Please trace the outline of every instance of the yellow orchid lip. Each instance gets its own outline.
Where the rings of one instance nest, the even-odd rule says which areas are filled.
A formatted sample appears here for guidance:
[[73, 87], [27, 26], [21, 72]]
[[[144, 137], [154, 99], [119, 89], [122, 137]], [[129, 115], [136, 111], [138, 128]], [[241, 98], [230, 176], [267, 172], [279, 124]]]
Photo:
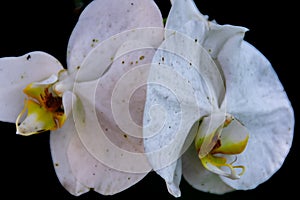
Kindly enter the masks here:
[[[205, 124], [199, 126], [198, 133], [195, 142], [196, 148], [198, 152], [198, 156], [202, 163], [205, 168], [210, 171], [217, 174], [233, 179], [238, 179], [245, 171], [245, 167], [241, 165], [233, 165], [237, 159], [237, 155], [244, 151], [248, 142], [249, 136], [247, 129], [237, 120], [232, 116], [228, 114], [221, 116], [223, 115], [217, 114], [213, 114], [214, 116], [209, 117], [201, 122]], [[214, 123], [214, 119], [218, 122], [214, 127], [216, 128], [211, 132], [207, 133], [207, 124]], [[225, 155], [231, 155], [236, 156], [234, 160], [229, 164]], [[240, 173], [236, 173], [236, 169], [241, 169]], [[229, 169], [229, 171], [224, 169], [224, 167]]]
[[[30, 83], [23, 91], [28, 97], [24, 102], [24, 108], [21, 112], [17, 118], [16, 122], [17, 134], [27, 136], [43, 132], [50, 130], [55, 130], [63, 125], [66, 119], [66, 117], [63, 106], [62, 101], [62, 97], [58, 96], [52, 88], [57, 81], [57, 76], [52, 76], [47, 80], [39, 82]], [[26, 112], [27, 114], [24, 120], [20, 124], [19, 122]]]

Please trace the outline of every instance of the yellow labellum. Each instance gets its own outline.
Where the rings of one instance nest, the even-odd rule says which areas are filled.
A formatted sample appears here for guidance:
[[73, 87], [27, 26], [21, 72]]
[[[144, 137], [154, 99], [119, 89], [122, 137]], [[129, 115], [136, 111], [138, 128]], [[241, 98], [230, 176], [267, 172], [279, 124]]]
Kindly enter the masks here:
[[[65, 115], [62, 103], [62, 98], [56, 95], [56, 93], [51, 89], [54, 83], [48, 84], [31, 83], [22, 91], [27, 95], [28, 99], [25, 100], [24, 104], [24, 108], [17, 118], [16, 122], [17, 132], [18, 134], [26, 136], [50, 130], [55, 130], [63, 125], [66, 119], [66, 115]], [[20, 120], [25, 114], [27, 110], [27, 115], [23, 122], [20, 125], [19, 122]]]
[[[208, 118], [211, 120], [203, 120], [202, 123], [210, 123], [210, 124], [200, 124], [195, 142], [195, 145], [198, 152], [198, 156], [202, 163], [205, 168], [210, 171], [217, 174], [233, 179], [237, 179], [243, 174], [245, 170], [245, 166], [235, 166], [233, 165], [236, 160], [230, 163], [227, 162], [225, 155], [232, 155], [236, 156], [244, 151], [246, 147], [248, 142], [249, 136], [247, 129], [237, 120], [232, 116], [227, 113], [225, 118]], [[210, 129], [213, 131], [207, 134], [202, 134], [209, 129], [205, 128], [212, 123], [217, 123], [216, 129]], [[235, 168], [239, 168], [243, 171], [237, 175]], [[222, 119], [222, 121], [215, 121], [211, 119]], [[229, 168], [230, 171], [224, 170], [224, 166], [225, 167]]]

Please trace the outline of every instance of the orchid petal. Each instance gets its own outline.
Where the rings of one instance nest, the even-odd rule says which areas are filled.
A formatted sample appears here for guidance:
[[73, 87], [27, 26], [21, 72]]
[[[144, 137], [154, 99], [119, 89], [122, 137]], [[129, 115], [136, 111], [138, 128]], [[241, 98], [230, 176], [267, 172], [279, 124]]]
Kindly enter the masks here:
[[167, 187], [169, 193], [173, 195], [175, 197], [179, 197], [181, 196], [181, 192], [179, 186], [181, 180], [182, 172], [182, 164], [181, 159], [178, 159], [177, 161], [173, 163], [169, 166], [159, 171], [159, 174], [163, 177], [164, 177]]
[[183, 176], [188, 183], [194, 188], [204, 192], [208, 192], [216, 194], [223, 194], [235, 190], [223, 182], [220, 178], [220, 176], [211, 172], [204, 168], [197, 154], [197, 151], [194, 145], [191, 145], [187, 151], [184, 154], [182, 158], [183, 166]]
[[[97, 192], [104, 195], [112, 195], [120, 192], [126, 189], [135, 184], [147, 175], [147, 173], [129, 173], [116, 170], [105, 165], [101, 162], [93, 157], [87, 150], [80, 140], [77, 133], [70, 143], [68, 150], [68, 157], [72, 171], [78, 181], [79, 181], [87, 187], [92, 189]], [[105, 151], [105, 149], [102, 150]]]
[[[96, 80], [92, 82], [84, 82], [75, 86], [76, 92], [80, 100], [73, 108], [76, 129], [79, 137], [86, 150], [96, 159], [108, 167], [122, 172], [131, 173], [148, 173], [151, 169], [145, 156], [143, 153], [142, 143], [140, 138], [131, 137], [129, 133], [124, 132], [114, 123], [116, 122], [110, 120], [109, 112], [98, 110], [97, 105], [102, 99], [98, 100], [100, 96], [94, 96], [95, 94], [101, 95], [104, 100], [111, 97], [106, 95], [102, 96], [101, 92], [96, 92], [97, 87], [98, 85]], [[101, 122], [103, 118], [108, 121]], [[109, 135], [105, 135], [107, 131]], [[110, 137], [109, 133], [113, 134]], [[97, 100], [97, 104], [96, 104], [95, 100]]]
[[78, 196], [89, 191], [90, 189], [84, 185], [80, 183], [72, 172], [70, 163], [67, 154], [67, 150], [70, 143], [73, 137], [75, 137], [76, 131], [73, 116], [69, 115], [67, 120], [62, 128], [55, 131], [51, 131], [50, 138], [50, 145], [51, 153], [55, 171], [58, 178], [60, 182], [67, 191], [73, 195]]
[[194, 2], [195, 1], [189, 0], [174, 0], [167, 19], [166, 26], [167, 29], [175, 30], [180, 31], [178, 30], [183, 30], [182, 27], [184, 25], [191, 20], [196, 21], [201, 21], [205, 22], [207, 19], [207, 17], [202, 15], [199, 11]]
[[80, 66], [84, 59], [94, 47], [113, 36], [122, 32], [134, 29], [146, 27], [163, 27], [163, 22], [161, 14], [156, 4], [151, 0], [125, 0], [121, 1], [117, 0], [94, 0], [83, 11], [71, 35], [68, 46], [67, 58], [67, 62], [70, 72], [76, 71], [77, 67]]
[[[159, 28], [144, 28], [122, 33], [105, 43], [108, 44], [115, 44], [113, 56], [113, 60], [110, 55], [103, 55], [102, 52], [107, 50], [104, 42], [95, 48], [84, 61], [81, 68], [78, 72], [74, 92], [81, 98], [84, 116], [74, 108], [75, 119], [83, 118], [76, 125], [81, 140], [91, 154], [106, 165], [119, 171], [142, 173], [149, 172], [151, 169], [145, 156], [142, 141], [142, 126], [143, 111], [145, 99], [145, 86], [149, 69], [149, 64], [152, 60], [156, 48], [161, 42], [163, 38], [163, 29]], [[83, 83], [81, 73], [88, 73], [92, 75], [96, 73], [93, 69], [98, 70], [102, 66], [101, 72], [103, 76], [95, 76], [98, 80]], [[105, 67], [104, 59], [109, 60]], [[103, 60], [98, 58], [103, 56]], [[105, 152], [108, 148], [109, 153]], [[137, 159], [139, 164], [136, 164]], [[117, 41], [124, 41], [122, 43]]]
[[282, 165], [290, 149], [292, 143], [294, 126], [294, 113], [290, 102], [279, 79], [269, 61], [254, 47], [245, 41], [241, 41], [241, 37], [232, 37], [224, 46], [218, 56], [218, 60], [223, 70], [226, 79], [227, 93], [226, 97], [227, 101], [221, 106], [227, 108], [227, 111], [247, 127], [250, 136], [246, 150], [240, 155], [235, 163], [245, 166], [246, 170], [242, 177], [238, 180], [232, 180], [225, 178], [221, 179], [235, 189], [252, 189], [272, 176]]
[[[119, 79], [127, 72], [130, 78], [130, 72], [137, 73], [141, 75], [139, 80], [143, 82], [130, 86], [130, 82], [121, 82], [121, 86], [125, 87], [126, 90], [129, 89], [129, 98], [132, 91], [136, 90], [138, 86], [142, 86], [146, 82], [147, 68], [140, 67], [134, 62], [138, 60], [141, 64], [152, 59], [154, 49], [150, 49], [149, 52], [144, 51], [139, 53], [133, 52], [132, 55], [127, 55], [119, 57], [107, 73], [97, 81], [80, 83], [75, 86], [75, 90], [82, 100], [85, 116], [76, 124], [79, 132], [79, 136], [90, 153], [99, 160], [110, 167], [119, 170], [117, 171], [138, 172], [147, 172], [151, 169], [148, 164], [143, 154], [141, 130], [138, 126], [137, 132], [128, 132], [123, 126], [119, 126], [115, 118], [120, 116], [114, 116], [111, 106], [117, 105], [123, 101], [126, 107], [123, 107], [123, 112], [128, 110], [129, 104], [128, 94], [126, 92], [122, 98], [114, 98], [114, 89], [118, 88], [117, 85]], [[132, 114], [137, 113], [133, 118], [141, 121], [142, 116], [141, 112], [143, 109], [145, 92], [142, 90], [143, 95], [141, 97], [140, 102], [137, 102], [136, 109], [140, 109], [140, 111], [131, 113]], [[78, 119], [83, 115], [79, 113], [78, 117], [75, 118]], [[126, 117], [121, 117], [121, 119], [127, 120]], [[80, 123], [83, 119], [85, 123]], [[133, 71], [129, 71], [132, 67]], [[74, 112], [76, 114], [77, 107]], [[138, 166], [136, 159], [138, 159]], [[115, 101], [121, 101], [119, 103]]]
[[243, 27], [228, 25], [220, 25], [214, 22], [208, 21], [208, 17], [201, 14], [195, 4], [193, 0], [188, 0], [184, 1], [176, 0], [172, 6], [168, 18], [166, 25], [166, 29], [175, 30], [187, 35], [192, 38], [196, 41], [200, 43], [210, 54], [212, 58], [216, 58], [217, 54], [222, 48], [222, 47], [227, 40], [235, 35], [243, 35], [248, 29]]
[[0, 78], [1, 82], [0, 91], [0, 120], [7, 122], [14, 123], [17, 117], [22, 110], [24, 105], [25, 94], [23, 93], [23, 89], [31, 82], [41, 81], [48, 78], [53, 74], [57, 74], [63, 68], [61, 64], [55, 58], [48, 54], [43, 52], [32, 52], [19, 57], [8, 57], [0, 59]]
[[[131, 44], [127, 41], [140, 41], [140, 46], [130, 47], [129, 51], [134, 51], [138, 49], [157, 48], [163, 40], [163, 28], [159, 27], [149, 28], [145, 28], [135, 29], [128, 31], [123, 32], [116, 35], [106, 40], [101, 43], [88, 54], [86, 58], [83, 62], [80, 67], [77, 68], [77, 74], [76, 81], [78, 82], [94, 80], [98, 79], [110, 69], [111, 65], [118, 57], [121, 53], [119, 49], [124, 48], [124, 44]], [[135, 59], [132, 64], [133, 64], [140, 59], [138, 58]]]
[[[172, 181], [172, 177], [176, 168], [176, 161], [192, 142], [196, 133], [188, 134], [193, 124], [203, 116], [211, 113], [213, 109], [218, 109], [218, 100], [224, 93], [224, 89], [223, 80], [217, 67], [211, 59], [207, 51], [192, 39], [177, 32], [173, 32], [173, 35], [167, 38], [157, 51], [153, 59], [148, 79], [147, 92], [147, 97], [144, 114], [144, 140], [145, 150], [149, 160], [154, 170], [168, 182]], [[212, 89], [217, 87], [219, 90]]]

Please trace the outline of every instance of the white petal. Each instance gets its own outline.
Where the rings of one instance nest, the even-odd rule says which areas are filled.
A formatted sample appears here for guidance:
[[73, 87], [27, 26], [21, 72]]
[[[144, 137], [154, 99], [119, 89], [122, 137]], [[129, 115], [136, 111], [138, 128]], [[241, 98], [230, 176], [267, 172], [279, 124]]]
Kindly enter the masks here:
[[[163, 37], [163, 33], [162, 28], [155, 32], [158, 29], [147, 29], [155, 31], [148, 32], [145, 29], [127, 33], [131, 34], [142, 33], [136, 35], [129, 40], [125, 40], [116, 51], [115, 56], [110, 67], [102, 77], [97, 80], [90, 82], [80, 82], [75, 87], [75, 92], [82, 99], [83, 114], [75, 109], [75, 119], [81, 119], [76, 124], [79, 132], [79, 136], [83, 143], [91, 154], [106, 165], [119, 171], [142, 173], [149, 172], [151, 168], [144, 154], [144, 150], [142, 142], [142, 126], [143, 111], [145, 99], [145, 86], [148, 74], [149, 64], [152, 60], [155, 51], [155, 47], [159, 45]], [[104, 48], [100, 43], [85, 61], [82, 66], [83, 70], [95, 66], [103, 66], [102, 59], [90, 59], [93, 58], [98, 58]], [[158, 37], [148, 37], [151, 32]], [[79, 70], [79, 77], [82, 70]]]
[[204, 47], [210, 54], [214, 59], [216, 58], [219, 52], [228, 39], [237, 35], [240, 37], [243, 37], [245, 33], [248, 29], [243, 27], [228, 25], [219, 25], [215, 23], [211, 22], [209, 25], [209, 29], [207, 33], [206, 31], [206, 36], [205, 40], [203, 44]]
[[81, 142], [77, 134], [75, 138], [74, 136], [70, 144], [68, 150], [68, 157], [72, 171], [78, 181], [79, 181], [89, 188], [91, 188], [95, 191], [101, 194], [106, 195], [112, 195], [120, 192], [126, 189], [135, 184], [147, 175], [147, 173], [128, 173], [116, 170], [105, 165], [101, 162], [93, 157], [86, 149], [84, 145]]
[[10, 57], [0, 58], [0, 79], [1, 83], [0, 88], [0, 120], [13, 123], [16, 119], [19, 114], [22, 110], [24, 106], [24, 102], [25, 96], [23, 90], [29, 83], [41, 81], [48, 78], [53, 74], [57, 74], [59, 70], [63, 69], [60, 63], [55, 58], [48, 54], [43, 52], [32, 52], [19, 57]]
[[178, 159], [178, 160], [170, 165], [173, 167], [168, 167], [163, 169], [158, 172], [163, 178], [164, 176], [167, 186], [168, 192], [174, 196], [175, 197], [179, 197], [181, 196], [181, 192], [179, 186], [181, 180], [182, 172], [182, 164], [181, 159]]
[[62, 128], [51, 132], [50, 137], [50, 141], [51, 153], [55, 171], [58, 178], [63, 187], [69, 192], [74, 195], [78, 196], [89, 191], [90, 189], [84, 185], [79, 182], [73, 173], [71, 169], [70, 163], [67, 154], [68, 147], [72, 138], [76, 136], [76, 131], [73, 118], [72, 116], [69, 116]]
[[222, 106], [227, 108], [228, 112], [245, 125], [249, 132], [249, 139], [248, 144], [244, 152], [239, 156], [235, 164], [245, 166], [246, 170], [241, 179], [233, 181], [225, 178], [222, 179], [231, 186], [237, 189], [251, 189], [270, 178], [282, 165], [290, 149], [292, 143], [294, 127], [294, 114], [289, 100], [280, 81], [268, 60], [256, 49], [244, 40], [241, 44], [241, 38], [235, 36], [225, 44], [218, 57], [218, 60], [224, 72], [227, 88], [227, 102]]
[[[136, 29], [128, 31], [123, 32], [110, 38], [106, 40], [101, 43], [89, 53], [79, 68], [77, 68], [78, 73], [77, 74], [76, 81], [88, 81], [97, 79], [101, 77], [111, 66], [115, 59], [117, 59], [123, 51], [134, 51], [139, 49], [156, 48], [160, 45], [163, 39], [163, 29], [160, 27], [153, 27], [147, 28]], [[130, 41], [136, 41], [135, 44], [140, 44], [137, 46], [127, 46], [130, 49], [124, 49], [120, 52], [120, 48], [125, 48], [123, 44], [127, 45], [130, 44]], [[133, 62], [133, 64], [140, 59], [136, 58]], [[121, 62], [117, 64], [122, 64]]]
[[[155, 170], [165, 167], [177, 160], [187, 146], [183, 146], [190, 130], [195, 121], [199, 120], [203, 116], [211, 113], [214, 109], [218, 109], [218, 102], [216, 99], [224, 93], [224, 85], [218, 69], [214, 64], [209, 55], [201, 46], [189, 38], [175, 31], [173, 36], [168, 38], [160, 47], [157, 51], [153, 60], [148, 79], [147, 92], [147, 97], [144, 114], [144, 143], [149, 159]], [[211, 90], [216, 87], [220, 90]]]
[[248, 29], [243, 27], [228, 25], [219, 25], [214, 22], [208, 21], [207, 16], [202, 15], [192, 0], [182, 1], [178, 0], [173, 4], [167, 20], [166, 27], [168, 29], [175, 30], [187, 35], [192, 38], [196, 41], [203, 45], [203, 46], [210, 54], [214, 59], [227, 40], [237, 34], [243, 35]]
[[206, 17], [201, 14], [197, 8], [193, 0], [175, 0], [172, 2], [172, 6], [167, 19], [166, 26], [167, 29], [177, 30], [185, 30], [181, 28], [185, 25], [185, 24], [191, 20], [196, 21], [206, 21]]
[[227, 185], [221, 180], [219, 176], [211, 172], [204, 168], [199, 158], [198, 159], [197, 151], [194, 145], [192, 144], [188, 150], [185, 153], [182, 158], [183, 166], [183, 175], [186, 181], [193, 187], [199, 190], [204, 192], [208, 192], [216, 194], [222, 194], [228, 192], [235, 190], [234, 189]]
[[[144, 87], [148, 73], [148, 64], [152, 60], [155, 48], [160, 44], [163, 38], [163, 30], [160, 28], [152, 29], [139, 29], [121, 34], [100, 44], [89, 55], [80, 68], [76, 81], [80, 83], [75, 86], [75, 91], [81, 100], [81, 105], [77, 104], [73, 109], [80, 140], [90, 154], [96, 159], [101, 162], [107, 167], [114, 169], [114, 175], [122, 177], [132, 173], [136, 173], [135, 178], [133, 176], [131, 181], [127, 180], [120, 185], [116, 185], [108, 191], [106, 191], [109, 185], [102, 185], [99, 191], [106, 194], [115, 193], [132, 185], [151, 170], [144, 152], [142, 141], [142, 131], [141, 127], [145, 97], [145, 89]], [[91, 80], [91, 76], [98, 80], [87, 82], [80, 82], [83, 80]], [[139, 126], [130, 126], [134, 120]], [[133, 127], [135, 130], [128, 130], [127, 127]], [[104, 51], [111, 52], [109, 55], [102, 52]], [[104, 184], [110, 184], [109, 180]], [[120, 124], [120, 122], [125, 122], [125, 124]]]
[[74, 71], [79, 65], [80, 67], [83, 60], [92, 49], [100, 43], [115, 35], [127, 30], [146, 27], [163, 27], [163, 22], [161, 14], [156, 4], [151, 0], [121, 0], [123, 1], [115, 0], [94, 0], [88, 5], [82, 13], [73, 31], [69, 41], [67, 59], [69, 71]]
[[[146, 104], [144, 114], [144, 140], [145, 150], [152, 166], [159, 175], [166, 180], [170, 192], [175, 196], [179, 195], [180, 191], [172, 181], [176, 168], [176, 161], [192, 142], [195, 136], [196, 132], [189, 133], [193, 124], [203, 116], [211, 113], [214, 109], [218, 109], [218, 101], [223, 98], [224, 91], [224, 87], [222, 78], [217, 67], [211, 59], [209, 55], [199, 44], [190, 38], [177, 32], [173, 32], [173, 34], [167, 38], [157, 51], [153, 60], [148, 79]], [[219, 90], [213, 90], [210, 88], [219, 88]]]

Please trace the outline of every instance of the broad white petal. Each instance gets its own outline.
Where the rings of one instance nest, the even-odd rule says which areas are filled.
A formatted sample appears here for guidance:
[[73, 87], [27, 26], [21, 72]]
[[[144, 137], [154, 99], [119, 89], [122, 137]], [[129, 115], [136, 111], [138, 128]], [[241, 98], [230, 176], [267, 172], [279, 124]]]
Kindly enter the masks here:
[[[153, 63], [150, 69], [147, 88], [147, 97], [144, 114], [144, 140], [145, 148], [151, 163], [154, 169], [158, 170], [176, 161], [187, 147], [184, 143], [192, 141], [186, 139], [193, 124], [203, 116], [211, 113], [214, 109], [218, 109], [218, 96], [224, 93], [224, 87], [222, 79], [218, 69], [214, 64], [209, 55], [201, 46], [189, 38], [175, 31], [173, 36], [166, 39], [157, 51], [153, 59]], [[219, 88], [219, 90], [215, 90], [211, 88]]]
[[84, 185], [79, 182], [76, 177], [72, 171], [67, 153], [68, 147], [72, 138], [76, 136], [76, 131], [73, 117], [70, 115], [62, 128], [51, 132], [50, 137], [50, 143], [51, 153], [55, 171], [58, 178], [63, 187], [69, 192], [73, 195], [78, 196], [89, 191], [91, 189]]
[[82, 13], [71, 35], [68, 46], [67, 58], [68, 68], [73, 71], [79, 66], [91, 50], [99, 44], [115, 35], [128, 30], [146, 27], [163, 27], [163, 22], [161, 14], [156, 4], [151, 0], [99, 0], [94, 0], [88, 5]]
[[0, 88], [0, 120], [2, 121], [14, 123], [22, 110], [24, 106], [24, 100], [26, 96], [23, 92], [23, 90], [29, 83], [41, 81], [48, 78], [53, 74], [57, 74], [63, 68], [59, 61], [50, 55], [46, 53], [42, 52], [31, 52], [19, 57], [10, 57], [0, 58], [0, 79], [1, 83]]
[[[248, 144], [244, 152], [238, 156], [238, 159], [235, 164], [245, 166], [246, 170], [242, 177], [238, 180], [230, 180], [226, 178], [221, 178], [230, 186], [237, 189], [251, 189], [270, 178], [282, 165], [290, 149], [292, 143], [294, 127], [294, 116], [293, 109], [281, 83], [276, 73], [267, 59], [254, 47], [245, 41], [241, 42], [241, 38], [235, 36], [225, 44], [218, 57], [218, 60], [223, 70], [226, 79], [227, 93], [226, 97], [227, 103], [221, 106], [228, 108], [226, 109], [247, 128], [249, 132], [249, 137]], [[240, 45], [240, 49], [236, 47]]]
[[68, 157], [72, 171], [78, 181], [79, 181], [87, 187], [92, 189], [97, 192], [104, 195], [112, 195], [120, 192], [126, 189], [135, 184], [147, 175], [147, 173], [129, 173], [116, 170], [105, 165], [100, 161], [94, 158], [87, 150], [80, 140], [77, 134], [72, 139], [68, 148]]
[[208, 192], [216, 194], [221, 194], [235, 190], [229, 186], [222, 181], [219, 176], [219, 175], [213, 173], [204, 168], [197, 154], [197, 151], [194, 145], [192, 144], [188, 150], [185, 153], [182, 158], [183, 166], [183, 176], [188, 183], [194, 188], [204, 192]]
[[[89, 82], [79, 82], [75, 87], [76, 94], [80, 97], [84, 114], [74, 111], [75, 119], [83, 118], [76, 125], [79, 132], [79, 136], [85, 146], [90, 153], [104, 164], [119, 171], [139, 173], [145, 173], [150, 171], [151, 169], [144, 153], [141, 124], [142, 125], [143, 112], [146, 92], [145, 87], [149, 68], [149, 64], [152, 60], [155, 50], [151, 45], [144, 46], [143, 41], [135, 40], [129, 40], [121, 45], [117, 52], [112, 64], [107, 72], [97, 80]], [[83, 65], [89, 67], [90, 62], [86, 61]], [[92, 63], [93, 65], [96, 61], [101, 65], [101, 60], [97, 60]], [[101, 46], [96, 47], [101, 49]]]

